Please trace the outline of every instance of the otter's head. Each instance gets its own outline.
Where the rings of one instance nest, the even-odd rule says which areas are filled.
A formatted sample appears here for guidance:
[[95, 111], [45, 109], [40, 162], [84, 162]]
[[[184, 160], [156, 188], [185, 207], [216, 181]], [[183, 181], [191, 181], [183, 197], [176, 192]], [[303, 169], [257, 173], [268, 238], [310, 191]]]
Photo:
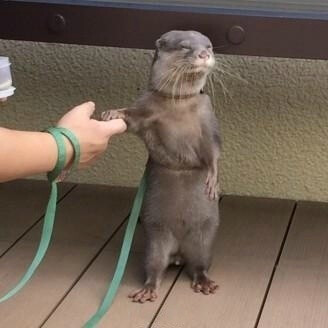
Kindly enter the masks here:
[[156, 50], [152, 67], [150, 82], [151, 89], [176, 98], [197, 94], [202, 90], [206, 82], [207, 75], [215, 65], [215, 59], [211, 42], [207, 37], [200, 33], [195, 31], [170, 31], [161, 36], [156, 42]]

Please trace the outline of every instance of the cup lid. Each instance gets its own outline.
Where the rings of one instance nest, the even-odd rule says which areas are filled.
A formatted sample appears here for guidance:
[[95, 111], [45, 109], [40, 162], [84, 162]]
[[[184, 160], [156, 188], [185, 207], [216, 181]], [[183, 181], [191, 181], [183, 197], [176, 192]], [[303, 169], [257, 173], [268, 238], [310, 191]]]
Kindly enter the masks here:
[[3, 98], [5, 98], [13, 95], [16, 88], [14, 87], [9, 87], [8, 89], [0, 90], [0, 99]]
[[4, 64], [8, 64], [9, 62], [9, 57], [1, 56], [0, 57], [0, 65]]
[[10, 60], [9, 62], [9, 57], [6, 57], [0, 56], [0, 68], [7, 67], [11, 65]]

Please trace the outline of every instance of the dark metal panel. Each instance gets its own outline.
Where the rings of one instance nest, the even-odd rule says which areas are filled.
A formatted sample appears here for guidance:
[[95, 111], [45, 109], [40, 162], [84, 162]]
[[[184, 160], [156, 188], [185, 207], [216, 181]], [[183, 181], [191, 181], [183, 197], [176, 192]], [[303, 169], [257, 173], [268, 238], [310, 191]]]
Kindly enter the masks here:
[[209, 13], [186, 12], [160, 9], [144, 10], [133, 8], [102, 6], [81, 5], [8, 1], [1, 1], [0, 6], [0, 38], [7, 39], [52, 42], [63, 43], [138, 48], [154, 48], [154, 42], [162, 33], [174, 29], [193, 29], [204, 33], [209, 36], [216, 47], [217, 52], [229, 54], [303, 58], [328, 59], [328, 44], [327, 39], [328, 21], [324, 19], [314, 19], [279, 17], [268, 17], [249, 15], [237, 15], [217, 12]]

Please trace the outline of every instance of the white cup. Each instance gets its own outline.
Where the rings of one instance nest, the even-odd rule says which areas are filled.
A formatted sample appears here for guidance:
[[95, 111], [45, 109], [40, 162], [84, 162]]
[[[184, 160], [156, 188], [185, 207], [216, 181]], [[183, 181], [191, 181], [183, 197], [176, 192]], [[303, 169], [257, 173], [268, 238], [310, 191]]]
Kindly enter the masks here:
[[11, 63], [10, 62], [8, 57], [1, 57], [0, 55], [0, 98], [5, 98], [14, 94], [15, 89], [12, 85], [12, 78], [10, 68]]

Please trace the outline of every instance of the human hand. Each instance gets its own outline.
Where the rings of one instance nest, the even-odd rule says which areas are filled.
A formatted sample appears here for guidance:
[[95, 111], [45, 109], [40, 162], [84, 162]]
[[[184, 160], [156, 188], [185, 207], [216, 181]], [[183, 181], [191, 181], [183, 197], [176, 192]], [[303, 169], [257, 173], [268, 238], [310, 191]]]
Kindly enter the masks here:
[[[57, 124], [57, 126], [63, 127], [69, 129], [75, 134], [79, 141], [81, 150], [80, 163], [79, 167], [84, 167], [89, 165], [101, 155], [107, 148], [110, 137], [116, 134], [123, 133], [127, 127], [124, 121], [120, 119], [113, 120], [106, 122], [90, 119], [95, 110], [95, 104], [92, 102], [86, 102], [72, 109], [61, 118]], [[73, 149], [69, 141], [65, 138], [67, 149], [67, 155], [70, 160], [73, 156]]]

